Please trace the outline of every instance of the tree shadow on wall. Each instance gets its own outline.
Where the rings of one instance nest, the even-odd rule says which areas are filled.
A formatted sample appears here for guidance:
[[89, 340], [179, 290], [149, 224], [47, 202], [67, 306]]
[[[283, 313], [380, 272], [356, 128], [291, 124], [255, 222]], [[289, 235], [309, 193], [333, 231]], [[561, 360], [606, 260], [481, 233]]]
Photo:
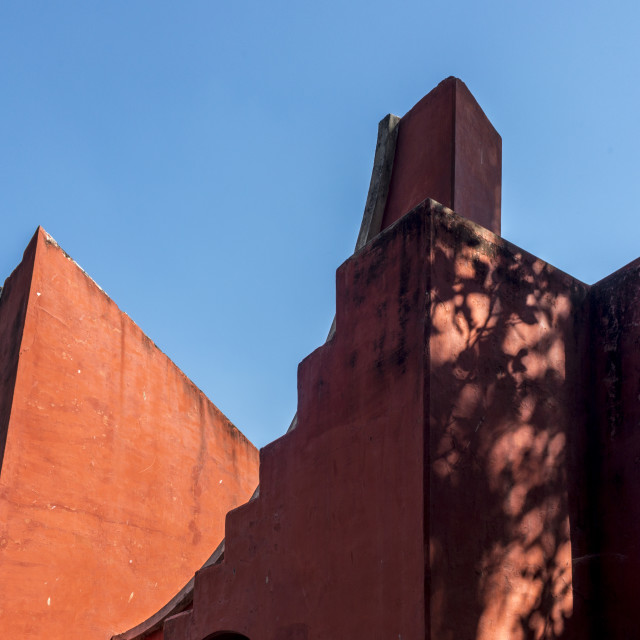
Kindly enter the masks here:
[[567, 441], [572, 418], [567, 372], [574, 365], [568, 362], [566, 344], [574, 341], [574, 311], [587, 287], [507, 243], [495, 245], [484, 240], [468, 225], [446, 221], [435, 236], [432, 257], [430, 360], [430, 495], [431, 627], [433, 640], [532, 640], [568, 638], [567, 622], [572, 613], [572, 570], [567, 475]]

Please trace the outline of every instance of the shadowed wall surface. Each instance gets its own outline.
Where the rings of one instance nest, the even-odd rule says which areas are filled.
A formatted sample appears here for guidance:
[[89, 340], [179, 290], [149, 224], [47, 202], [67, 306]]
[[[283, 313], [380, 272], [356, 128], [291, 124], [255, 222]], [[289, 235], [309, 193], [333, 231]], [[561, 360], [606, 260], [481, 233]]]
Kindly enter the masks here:
[[2, 388], [0, 399], [0, 433], [7, 433], [0, 478], [0, 628], [3, 638], [104, 638], [130, 627], [156, 610], [189, 579], [222, 538], [225, 512], [247, 500], [257, 485], [258, 451], [110, 299], [40, 228], [25, 253], [24, 261], [7, 281], [0, 303], [0, 345]]
[[593, 345], [590, 370], [592, 391], [589, 408], [589, 432], [592, 439], [588, 460], [592, 503], [591, 508], [590, 547], [583, 562], [590, 570], [592, 581], [592, 599], [598, 606], [597, 630], [601, 637], [623, 640], [640, 637], [640, 624], [638, 616], [638, 594], [640, 590], [640, 258], [591, 287], [590, 306]]
[[576, 321], [589, 287], [480, 228], [451, 217], [437, 217], [431, 257], [430, 406], [430, 541], [431, 637], [435, 639], [466, 637], [481, 640], [567, 637], [567, 622], [573, 615], [571, 534], [570, 527], [575, 492], [581, 489], [567, 448], [584, 438], [584, 422], [576, 419], [574, 406], [583, 389], [581, 373], [576, 366], [581, 347]]
[[[640, 587], [640, 331], [640, 260], [590, 287], [500, 238], [501, 139], [460, 79], [447, 78], [401, 119], [390, 115], [380, 122], [371, 183], [356, 252], [337, 272], [336, 320], [326, 344], [300, 363], [298, 381], [299, 403], [295, 428], [261, 451], [260, 496], [227, 516], [224, 554], [199, 571], [178, 602], [120, 638], [139, 640], [151, 629], [155, 640], [198, 640], [219, 637], [232, 628], [255, 640], [310, 640], [348, 637], [447, 640], [625, 640], [640, 637], [635, 597]], [[426, 196], [455, 207], [457, 214]]]
[[336, 336], [300, 364], [298, 427], [261, 451], [261, 489], [259, 498], [227, 515], [225, 560], [196, 574], [193, 608], [165, 621], [164, 640], [200, 640], [219, 629], [234, 628], [252, 638], [272, 640], [338, 637], [476, 639], [582, 638], [583, 622], [573, 619], [571, 521], [578, 509], [579, 479], [567, 450], [584, 425], [574, 420], [573, 406], [582, 375], [576, 361], [581, 342], [573, 315], [582, 312], [589, 287], [429, 200], [379, 235], [338, 270]]
[[[461, 81], [450, 77], [401, 119], [382, 120], [372, 178], [373, 206], [365, 208], [363, 247], [337, 271], [336, 322], [326, 343], [299, 365], [297, 415], [289, 432], [260, 451], [260, 494], [226, 516], [225, 540], [189, 584], [156, 615], [118, 637], [124, 640], [201, 640], [205, 639], [300, 640], [346, 638], [458, 640], [626, 640], [640, 636], [635, 595], [640, 587], [640, 436], [640, 261], [589, 287], [475, 223], [499, 230], [500, 139]], [[170, 538], [163, 548], [174, 555], [204, 540], [211, 508], [204, 501], [221, 473], [219, 464], [205, 474], [206, 461], [224, 451], [233, 473], [255, 472], [255, 452], [193, 386], [180, 390], [181, 375], [41, 231], [30, 245], [0, 304], [1, 379], [7, 388], [0, 402], [0, 434], [9, 434], [0, 484], [4, 528], [0, 548], [15, 568], [40, 567], [28, 588], [52, 608], [70, 578], [79, 591], [69, 599], [80, 612], [85, 585], [102, 567], [93, 560], [107, 557], [115, 607], [96, 604], [96, 620], [126, 619], [156, 565], [135, 574], [146, 558], [136, 550]], [[108, 551], [82, 556], [89, 570], [68, 562], [53, 583], [40, 556], [31, 557], [42, 529], [56, 532], [52, 543], [67, 553], [87, 543], [102, 547], [114, 524], [121, 536]], [[158, 387], [167, 403], [162, 409], [180, 432], [154, 428], [162, 418], [144, 408]], [[449, 197], [472, 222], [429, 198], [404, 215], [425, 188]], [[51, 610], [18, 602], [28, 619], [16, 632], [35, 630]], [[80, 490], [73, 464], [80, 449], [90, 469]], [[175, 515], [183, 539], [155, 528]], [[51, 434], [62, 424], [75, 456]], [[135, 504], [170, 504], [172, 509], [143, 512]], [[119, 499], [107, 504], [86, 499], [105, 491]], [[142, 488], [131, 479], [148, 472], [153, 481]], [[57, 386], [42, 388], [39, 376], [47, 378], [59, 377]], [[65, 315], [62, 292], [78, 304]], [[59, 349], [57, 360], [42, 344], [47, 339]], [[100, 418], [88, 431], [83, 412]], [[168, 572], [183, 567], [166, 555]], [[134, 504], [119, 496], [135, 487]], [[135, 445], [122, 436], [130, 424]], [[97, 462], [96, 451], [107, 453], [107, 462]], [[33, 494], [47, 488], [47, 501]], [[52, 491], [49, 475], [61, 481]], [[174, 592], [165, 589], [160, 605]], [[435, 146], [423, 146], [425, 134]]]

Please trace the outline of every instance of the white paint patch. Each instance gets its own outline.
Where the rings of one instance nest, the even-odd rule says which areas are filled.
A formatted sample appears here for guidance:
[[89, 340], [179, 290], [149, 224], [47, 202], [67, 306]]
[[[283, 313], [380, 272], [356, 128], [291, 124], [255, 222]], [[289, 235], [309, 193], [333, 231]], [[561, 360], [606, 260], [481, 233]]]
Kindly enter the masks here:
[[41, 296], [41, 292], [37, 292], [37, 294], [36, 294], [38, 297]]
[[130, 603], [134, 596], [134, 592], [131, 592], [130, 597], [129, 595], [128, 603]]
[[219, 484], [222, 484], [223, 480], [222, 482], [222, 479], [220, 479]]
[[129, 562], [131, 565], [133, 561], [132, 560], [131, 558], [129, 561]]
[[77, 373], [80, 374], [81, 372], [80, 368], [79, 370], [78, 368]]
[[50, 606], [51, 604], [51, 599], [49, 596], [47, 599], [47, 606]]

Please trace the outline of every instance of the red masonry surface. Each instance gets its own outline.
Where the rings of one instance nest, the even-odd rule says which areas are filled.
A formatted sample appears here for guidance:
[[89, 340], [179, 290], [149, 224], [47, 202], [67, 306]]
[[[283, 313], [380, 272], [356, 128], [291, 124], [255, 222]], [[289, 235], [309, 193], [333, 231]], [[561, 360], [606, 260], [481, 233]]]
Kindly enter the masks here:
[[626, 640], [640, 638], [637, 595], [640, 591], [640, 259], [590, 287], [500, 238], [500, 138], [462, 82], [449, 77], [400, 120], [396, 148], [387, 118], [378, 150], [396, 154], [391, 174], [374, 166], [371, 192], [386, 206], [381, 232], [337, 269], [335, 334], [299, 365], [296, 427], [260, 451], [259, 493], [242, 507], [256, 484], [256, 451], [40, 229], [27, 249], [23, 263], [8, 280], [0, 302], [0, 446], [6, 438], [0, 482], [0, 635], [19, 638], [105, 638], [119, 630], [118, 640]]
[[6, 440], [0, 475], [0, 632], [1, 638], [81, 640], [107, 638], [147, 617], [184, 585], [222, 539], [224, 513], [247, 500], [257, 485], [258, 451], [110, 299], [40, 228], [25, 252], [24, 260], [5, 284], [0, 303], [0, 433]]
[[[401, 120], [382, 232], [337, 270], [336, 334], [299, 365], [297, 427], [261, 451], [260, 497], [227, 515], [225, 557], [195, 574], [192, 609], [165, 617], [161, 640], [201, 640], [248, 637], [252, 640], [307, 640], [345, 638], [456, 640], [627, 640], [640, 637], [636, 602], [640, 584], [640, 292], [640, 260], [590, 287], [499, 237], [500, 140], [460, 80], [447, 79]], [[417, 204], [428, 195], [461, 208], [464, 218], [430, 199]]]
[[193, 608], [165, 622], [164, 640], [201, 640], [218, 631], [235, 631], [252, 639], [371, 638], [478, 638], [566, 637], [573, 611], [570, 523], [573, 505], [567, 448], [579, 426], [572, 420], [571, 399], [576, 390], [574, 310], [584, 302], [587, 287], [482, 228], [428, 200], [340, 267], [337, 280], [337, 329], [335, 337], [300, 364], [298, 427], [261, 451], [260, 498], [227, 515], [225, 561], [196, 573]]
[[427, 198], [431, 198], [498, 234], [501, 228], [501, 138], [492, 125], [464, 83], [457, 78], [451, 77], [443, 81], [412, 108], [400, 121], [395, 157], [387, 202], [381, 228], [384, 229]]
[[589, 396], [587, 400], [589, 412], [588, 431], [591, 438], [586, 483], [589, 489], [591, 515], [590, 546], [584, 557], [577, 559], [590, 573], [594, 595], [600, 616], [595, 620], [596, 637], [617, 639], [640, 638], [640, 618], [638, 610], [638, 595], [640, 591], [640, 258], [592, 287], [590, 299], [590, 325], [591, 351]]

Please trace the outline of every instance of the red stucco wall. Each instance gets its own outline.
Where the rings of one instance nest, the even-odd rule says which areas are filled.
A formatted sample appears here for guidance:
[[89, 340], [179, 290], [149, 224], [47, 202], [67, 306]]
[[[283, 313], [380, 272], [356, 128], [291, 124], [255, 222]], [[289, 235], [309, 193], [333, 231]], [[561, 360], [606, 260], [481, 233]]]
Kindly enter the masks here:
[[566, 454], [582, 425], [575, 423], [572, 400], [581, 379], [575, 360], [580, 342], [573, 315], [582, 308], [588, 287], [474, 224], [428, 201], [394, 225], [338, 269], [336, 333], [332, 340], [309, 356], [300, 366], [298, 427], [261, 451], [261, 497], [227, 515], [225, 561], [196, 574], [193, 609], [166, 621], [164, 640], [201, 640], [212, 632], [231, 630], [264, 640], [348, 637], [397, 638], [581, 638], [569, 624], [573, 615], [571, 521], [577, 509], [572, 457]]
[[397, 225], [337, 271], [337, 332], [332, 340], [305, 359], [299, 367], [298, 427], [261, 450], [260, 497], [226, 516], [226, 549], [224, 563], [196, 573], [193, 610], [169, 620], [165, 626], [165, 640], [199, 640], [216, 631], [236, 631], [254, 639], [301, 640], [319, 638], [423, 638], [425, 634], [424, 443], [424, 365], [426, 266], [422, 260], [426, 242], [423, 219], [416, 216]]
[[596, 620], [596, 631], [603, 637], [619, 640], [640, 637], [637, 598], [640, 587], [640, 258], [593, 286], [590, 297], [590, 309], [593, 347], [591, 353], [591, 386], [589, 431], [593, 440], [589, 460], [589, 484], [592, 499], [590, 548], [586, 559], [593, 583], [592, 599], [598, 603], [599, 616]]
[[[330, 638], [516, 640], [624, 640], [640, 637], [636, 603], [640, 580], [640, 260], [590, 287], [493, 234], [500, 229], [501, 139], [462, 82], [449, 77], [401, 118], [381, 233], [337, 270], [336, 335], [299, 365], [298, 427], [261, 451], [260, 497], [227, 515], [225, 559], [196, 573], [192, 609], [172, 616], [165, 608], [152, 622], [165, 621], [162, 640], [202, 640], [226, 632], [244, 633], [253, 640], [304, 640]], [[375, 165], [371, 183], [384, 194], [383, 175]], [[465, 217], [455, 214], [425, 197], [436, 198]], [[142, 640], [134, 629], [126, 639]]]
[[423, 98], [400, 119], [392, 173], [381, 229], [387, 227], [427, 198], [431, 198], [454, 210], [459, 214], [499, 234], [501, 227], [502, 140], [464, 83], [459, 78], [451, 77], [443, 81]]
[[37, 241], [36, 235], [29, 244], [24, 253], [22, 262], [4, 284], [0, 299], [0, 474], [9, 422], [22, 335], [33, 268]]
[[[260, 496], [226, 515], [224, 555], [196, 573], [193, 588], [183, 591], [180, 607], [164, 609], [153, 620], [151, 640], [200, 640], [240, 633], [254, 640], [313, 640], [325, 638], [523, 640], [625, 640], [640, 636], [635, 608], [640, 579], [640, 356], [640, 261], [589, 287], [429, 199], [403, 216], [423, 196], [435, 196], [491, 230], [500, 227], [500, 139], [462, 82], [451, 77], [402, 118], [382, 233], [338, 269], [336, 335], [299, 365], [297, 427], [261, 451]], [[8, 434], [0, 484], [0, 587], [9, 596], [0, 603], [0, 621], [15, 637], [36, 637], [42, 629], [55, 628], [53, 637], [104, 637], [142, 619], [164, 604], [221, 539], [221, 513], [247, 498], [256, 481], [255, 451], [113, 304], [41, 231], [27, 250], [0, 303], [0, 434]], [[121, 637], [142, 640], [139, 628]]]
[[455, 216], [434, 215], [431, 260], [429, 367], [431, 634], [432, 639], [467, 638], [478, 640], [541, 638], [585, 638], [574, 632], [571, 526], [580, 479], [571, 451], [584, 437], [584, 423], [575, 412], [576, 399], [584, 393], [582, 374], [576, 363], [581, 353], [579, 315], [589, 287], [491, 233]]
[[[41, 228], [29, 247], [22, 267], [11, 277], [0, 303], [2, 372], [11, 370], [13, 349], [19, 339], [20, 351], [14, 393], [3, 381], [2, 402], [11, 404], [0, 482], [0, 636], [18, 638], [106, 638], [143, 620], [165, 603], [192, 575], [222, 539], [225, 512], [247, 500], [257, 485], [258, 452], [228, 420], [52, 240]], [[34, 271], [29, 283], [30, 260]]]

